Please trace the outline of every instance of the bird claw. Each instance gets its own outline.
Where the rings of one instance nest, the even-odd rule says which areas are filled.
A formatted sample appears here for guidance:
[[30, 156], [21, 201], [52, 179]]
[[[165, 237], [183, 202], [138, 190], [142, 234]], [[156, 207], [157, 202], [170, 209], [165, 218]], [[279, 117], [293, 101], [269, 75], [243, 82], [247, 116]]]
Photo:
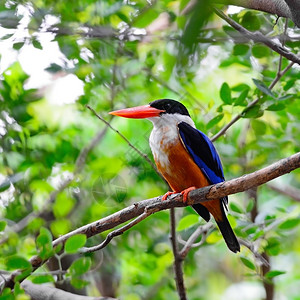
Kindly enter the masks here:
[[[196, 189], [196, 188], [197, 187], [194, 186], [190, 187], [180, 192], [181, 195], [183, 195], [183, 203], [187, 203], [188, 197], [189, 192]], [[167, 199], [170, 195], [177, 194], [177, 192], [171, 192], [169, 191], [163, 195], [162, 200], [163, 201], [167, 200]]]
[[162, 198], [162, 202], [163, 201], [167, 200], [168, 196], [169, 196], [176, 193], [177, 192], [172, 192], [168, 191], [167, 194], [166, 192]]
[[195, 188], [197, 187], [193, 186], [191, 187], [190, 187], [182, 191], [181, 190], [181, 195], [183, 195], [183, 203], [187, 203], [188, 197], [188, 193], [189, 195], [190, 191], [197, 189]]

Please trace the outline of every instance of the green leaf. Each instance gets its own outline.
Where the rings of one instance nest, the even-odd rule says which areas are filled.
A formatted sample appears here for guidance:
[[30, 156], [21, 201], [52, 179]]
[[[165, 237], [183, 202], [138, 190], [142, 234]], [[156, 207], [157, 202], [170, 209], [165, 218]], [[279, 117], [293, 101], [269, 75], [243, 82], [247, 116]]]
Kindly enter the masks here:
[[[20, 284], [20, 282], [16, 282], [14, 286], [14, 294], [17, 300], [21, 299], [24, 300], [22, 299], [30, 300], [30, 299], [27, 295], [25, 296], [25, 292], [22, 288]], [[26, 297], [24, 299], [23, 295], [24, 296]]]
[[264, 135], [266, 132], [267, 127], [265, 123], [263, 121], [257, 120], [252, 120], [251, 123], [252, 127], [254, 130], [256, 135]]
[[276, 100], [283, 101], [284, 101], [292, 98], [296, 96], [292, 94], [288, 94], [286, 95], [285, 95], [281, 97], [280, 97]]
[[248, 203], [246, 208], [246, 212], [251, 212], [254, 207], [255, 202], [254, 201], [253, 199], [250, 199]]
[[212, 244], [216, 243], [221, 240], [222, 240], [222, 236], [219, 231], [213, 231], [212, 233], [207, 236], [206, 241], [208, 244]]
[[0, 231], [4, 231], [7, 224], [5, 221], [0, 221]]
[[237, 204], [233, 202], [231, 202], [230, 205], [229, 204], [231, 210], [237, 213], [244, 213], [243, 209]]
[[30, 231], [35, 232], [37, 231], [44, 225], [45, 221], [44, 219], [36, 217], [36, 218], [31, 221], [28, 225], [29, 226], [27, 226]]
[[0, 193], [10, 188], [11, 186], [11, 182], [8, 178], [7, 180], [4, 180], [0, 185]]
[[52, 277], [54, 276], [48, 275], [37, 275], [39, 276], [34, 276], [32, 280], [32, 282], [38, 284], [50, 282], [55, 282], [54, 278]]
[[138, 15], [137, 19], [136, 17], [134, 22], [133, 24], [135, 26], [133, 27], [144, 28], [157, 18], [159, 14], [159, 12], [155, 10], [151, 9], [150, 9], [148, 10], [147, 10], [143, 13]]
[[236, 85], [230, 89], [233, 91], [239, 92], [243, 92], [245, 90], [250, 90], [250, 89], [249, 85], [245, 84], [246, 83], [243, 83]]
[[269, 48], [268, 48], [264, 46], [259, 44], [255, 44], [252, 48], [252, 55], [257, 58], [260, 58], [268, 56], [270, 54], [269, 52]]
[[268, 279], [274, 278], [275, 277], [286, 273], [285, 271], [273, 270], [270, 271], [265, 274], [265, 277]]
[[283, 103], [275, 103], [271, 105], [266, 108], [266, 110], [271, 111], [279, 111], [285, 109], [286, 105]]
[[33, 46], [38, 49], [42, 50], [43, 48], [41, 44], [38, 40], [36, 40], [36, 39], [32, 41]]
[[268, 255], [275, 256], [279, 254], [280, 253], [281, 245], [280, 241], [276, 238], [274, 237], [272, 237], [268, 239], [268, 243], [265, 249]]
[[247, 11], [242, 18], [241, 23], [242, 27], [243, 26], [247, 29], [253, 31], [255, 31], [260, 29], [261, 23], [258, 17], [256, 16], [254, 12], [251, 11]]
[[247, 109], [246, 108], [242, 114], [242, 117], [245, 118], [257, 118], [263, 115], [263, 111], [261, 109], [259, 105], [255, 105], [251, 107]]
[[76, 201], [65, 192], [61, 192], [57, 197], [53, 206], [53, 210], [54, 214], [57, 218], [62, 217], [66, 217], [74, 206], [75, 202]]
[[182, 218], [181, 218], [178, 224], [176, 229], [177, 231], [181, 231], [186, 229], [194, 225], [199, 223], [199, 219], [198, 215], [194, 214], [190, 214], [186, 216]]
[[10, 288], [4, 288], [0, 296], [0, 299], [3, 300], [15, 300], [15, 298]]
[[243, 256], [241, 256], [240, 259], [245, 266], [252, 270], [256, 270], [256, 268], [253, 262], [251, 261], [247, 258]]
[[76, 277], [73, 277], [70, 282], [71, 282], [71, 285], [75, 287], [77, 289], [81, 289], [88, 285], [91, 282], [89, 282], [85, 280], [80, 279]]
[[246, 101], [245, 101], [249, 92], [249, 89], [246, 89], [242, 91], [238, 98], [234, 101], [234, 105], [236, 106], [240, 105], [244, 106], [242, 105], [246, 105]]
[[23, 271], [15, 277], [15, 281], [20, 281], [26, 278], [30, 275], [32, 271], [32, 267], [28, 268]]
[[73, 236], [72, 236], [66, 241], [65, 246], [65, 252], [68, 253], [75, 253], [79, 250], [78, 249], [84, 246], [86, 242], [86, 235], [82, 234], [78, 234]]
[[72, 276], [76, 276], [81, 275], [87, 272], [89, 269], [91, 265], [91, 258], [89, 257], [82, 257], [73, 262], [69, 269], [69, 273], [70, 272]]
[[13, 49], [18, 50], [19, 50], [23, 47], [24, 43], [25, 42], [17, 42], [19, 43], [14, 43], [13, 45]]
[[236, 56], [240, 55], [244, 55], [247, 54], [248, 50], [249, 50], [249, 46], [244, 44], [236, 44], [235, 46], [234, 44], [233, 52], [232, 54]]
[[211, 128], [217, 124], [223, 119], [224, 115], [223, 113], [218, 115], [212, 119], [207, 123], [206, 128], [209, 129]]
[[69, 231], [71, 227], [71, 223], [69, 219], [57, 219], [52, 222], [51, 223], [50, 227], [52, 232], [55, 237], [60, 237], [58, 236], [63, 235], [65, 234]]
[[224, 32], [228, 35], [235, 38], [236, 36], [236, 30], [230, 26], [226, 25], [224, 25], [223, 28]]
[[285, 221], [278, 226], [279, 229], [288, 230], [292, 229], [299, 225], [300, 221], [300, 219], [296, 218], [298, 219], [290, 219]]
[[259, 90], [265, 94], [270, 96], [274, 98], [275, 98], [274, 94], [272, 92], [262, 81], [252, 78], [253, 81], [256, 86]]
[[60, 65], [53, 63], [48, 66], [50, 67], [45, 68], [45, 70], [51, 73], [55, 73], [54, 74], [58, 72], [63, 70], [63, 69]]
[[36, 240], [37, 247], [39, 250], [39, 255], [42, 259], [46, 259], [51, 255], [53, 251], [52, 242], [52, 236], [49, 230], [45, 228], [41, 228], [40, 231], [40, 233]]
[[232, 102], [231, 95], [231, 91], [229, 85], [225, 82], [224, 82], [221, 87], [220, 92], [220, 97], [225, 104], [231, 104]]
[[24, 269], [31, 268], [31, 265], [29, 261], [22, 257], [17, 255], [14, 255], [7, 258], [6, 259], [5, 263], [7, 268], [11, 270], [12, 269]]

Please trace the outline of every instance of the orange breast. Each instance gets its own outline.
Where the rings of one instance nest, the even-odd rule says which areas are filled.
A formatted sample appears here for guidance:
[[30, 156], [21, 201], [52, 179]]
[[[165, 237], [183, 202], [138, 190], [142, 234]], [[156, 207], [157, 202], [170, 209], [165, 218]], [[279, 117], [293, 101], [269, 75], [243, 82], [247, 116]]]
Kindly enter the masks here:
[[[199, 188], [210, 185], [209, 181], [207, 179], [203, 173], [193, 160], [187, 151], [184, 147], [179, 139], [179, 140], [170, 147], [161, 144], [161, 151], [167, 154], [169, 162], [167, 165], [163, 165], [160, 161], [159, 157], [154, 157], [158, 169], [169, 184], [173, 191], [179, 192], [192, 186]], [[202, 205], [206, 207], [218, 222], [222, 220], [222, 214], [220, 205], [220, 201], [221, 200], [217, 199], [202, 203]]]
[[179, 139], [178, 141], [170, 147], [165, 147], [162, 145], [162, 152], [166, 153], [169, 161], [167, 165], [161, 165], [159, 157], [155, 157], [155, 161], [157, 165], [158, 169], [167, 181], [171, 187], [175, 192], [179, 192], [189, 187], [194, 186], [198, 188], [209, 185], [208, 181], [200, 169], [195, 163], [189, 154], [185, 149]]

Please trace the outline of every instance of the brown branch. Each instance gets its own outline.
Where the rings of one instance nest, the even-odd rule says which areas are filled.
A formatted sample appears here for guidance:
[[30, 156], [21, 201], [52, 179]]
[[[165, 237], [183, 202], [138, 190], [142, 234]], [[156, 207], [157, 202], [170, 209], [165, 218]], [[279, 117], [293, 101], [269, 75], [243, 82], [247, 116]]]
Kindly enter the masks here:
[[264, 36], [261, 32], [255, 31], [257, 32], [252, 32], [248, 30], [223, 13], [222, 11], [216, 8], [213, 8], [214, 12], [221, 18], [227, 22], [229, 24], [235, 29], [241, 33], [250, 40], [252, 40], [255, 42], [263, 43], [264, 44], [271, 49], [289, 60], [300, 65], [300, 57], [297, 55], [291, 52], [287, 49], [278, 44]]
[[[58, 238], [52, 243], [54, 248], [60, 244], [64, 244], [68, 238], [77, 234], [85, 234], [87, 238], [113, 228], [119, 225], [143, 214], [146, 207], [152, 207], [156, 212], [174, 207], [181, 207], [211, 200], [221, 198], [227, 195], [238, 193], [263, 184], [275, 178], [290, 172], [300, 167], [300, 152], [283, 159], [255, 172], [227, 181], [192, 191], [190, 193], [186, 204], [182, 202], [182, 194], [177, 194], [164, 201], [161, 201], [161, 196], [141, 201], [136, 203], [113, 214], [94, 222], [81, 227]], [[29, 259], [34, 271], [46, 262], [39, 257], [35, 256]], [[13, 287], [15, 278], [21, 271], [15, 271], [7, 280], [4, 287]]]
[[[183, 260], [184, 260], [190, 250], [196, 246], [198, 247], [202, 245], [203, 244], [205, 240], [206, 234], [208, 231], [208, 230], [212, 228], [212, 224], [210, 223], [203, 225], [198, 227], [191, 235], [187, 241], [186, 241], [184, 246], [181, 250], [179, 254], [180, 258]], [[204, 239], [202, 238], [200, 242], [195, 245], [194, 243], [199, 236], [201, 235], [203, 234]]]
[[170, 237], [174, 259], [174, 269], [176, 286], [177, 290], [180, 300], [185, 300], [187, 299], [185, 286], [184, 283], [182, 265], [183, 261], [180, 256], [179, 254], [176, 235], [176, 225], [175, 212], [175, 208], [171, 208], [170, 211], [170, 222], [171, 232]]
[[296, 188], [292, 186], [284, 185], [286, 186], [277, 185], [279, 184], [268, 183], [267, 186], [273, 190], [282, 194], [289, 197], [298, 202], [300, 202], [300, 189]]
[[[254, 205], [251, 211], [251, 219], [254, 224], [254, 222], [258, 214], [258, 197], [257, 188], [253, 188], [248, 191], [249, 196], [251, 196], [254, 200]], [[264, 251], [261, 255], [261, 256], [260, 261], [264, 261], [264, 263], [260, 265], [260, 271], [262, 275], [263, 278], [265, 278], [266, 273], [270, 271], [271, 270], [270, 259], [267, 253]], [[273, 300], [274, 292], [275, 289], [273, 280], [272, 277], [269, 281], [263, 280], [263, 285], [265, 290], [266, 296], [265, 300]], [[264, 231], [264, 236], [275, 224], [273, 223], [267, 227]], [[254, 247], [249, 247], [249, 248], [254, 254], [253, 248], [254, 251]], [[263, 260], [261, 260], [262, 257]]]
[[[265, 289], [266, 295], [265, 300], [273, 300], [274, 298], [275, 289], [274, 282], [272, 278], [271, 277], [268, 281], [264, 280], [263, 283]], [[264, 259], [269, 263], [266, 266], [265, 264], [261, 266], [261, 271], [263, 278], [271, 269], [270, 262], [270, 258], [265, 251], [264, 253], [263, 251], [262, 255]]]
[[149, 207], [145, 207], [145, 209], [143, 213], [132, 221], [118, 229], [111, 232], [107, 235], [104, 241], [100, 244], [96, 246], [92, 247], [85, 247], [81, 248], [79, 252], [82, 253], [89, 253], [97, 251], [103, 248], [108, 245], [113, 238], [122, 234], [143, 220], [147, 217], [152, 214], [158, 210], [154, 207], [151, 208], [149, 205]]
[[[142, 42], [146, 39], [154, 39], [152, 38], [169, 41], [181, 40], [181, 37], [177, 35], [167, 36], [162, 35], [160, 31], [158, 34], [141, 33], [137, 33], [133, 32], [129, 29], [125, 32], [120, 33], [114, 32], [110, 35], [102, 35], [98, 33], [102, 31], [101, 26], [95, 26], [92, 28], [88, 28], [84, 31], [75, 31], [77, 32], [67, 31], [64, 35], [73, 36], [77, 36], [79, 35], [85, 38], [104, 39], [113, 39], [119, 41], [121, 37], [123, 40], [130, 40], [134, 39]], [[237, 43], [245, 43], [250, 40], [241, 34], [236, 36], [224, 37], [213, 37], [209, 38], [197, 37], [197, 41], [200, 43], [223, 43], [227, 41], [232, 40]], [[278, 35], [270, 37], [271, 40], [277, 41], [281, 41], [284, 39], [291, 42], [295, 42], [299, 41], [299, 37], [296, 33], [292, 36], [288, 36]], [[56, 33], [57, 35], [61, 35], [59, 31], [55, 30], [47, 30], [39, 33], [47, 32]], [[35, 28], [30, 30], [36, 30]], [[191, 94], [188, 96], [192, 96]]]

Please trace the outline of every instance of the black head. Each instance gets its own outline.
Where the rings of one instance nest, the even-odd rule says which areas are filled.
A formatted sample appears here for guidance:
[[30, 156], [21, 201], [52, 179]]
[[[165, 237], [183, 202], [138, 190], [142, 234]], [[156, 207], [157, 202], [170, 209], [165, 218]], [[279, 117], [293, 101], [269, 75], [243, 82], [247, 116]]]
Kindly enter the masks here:
[[169, 99], [159, 99], [149, 103], [150, 106], [161, 110], [165, 110], [165, 112], [160, 113], [162, 114], [166, 113], [169, 114], [173, 114], [177, 113], [183, 115], [190, 116], [188, 111], [185, 106], [181, 103], [177, 101]]

